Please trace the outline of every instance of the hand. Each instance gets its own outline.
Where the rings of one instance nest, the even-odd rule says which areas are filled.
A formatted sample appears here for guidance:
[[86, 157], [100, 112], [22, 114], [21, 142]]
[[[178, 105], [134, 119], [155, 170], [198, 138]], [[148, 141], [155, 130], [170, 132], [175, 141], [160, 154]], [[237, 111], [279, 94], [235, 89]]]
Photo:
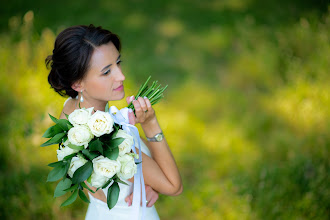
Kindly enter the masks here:
[[[152, 207], [156, 201], [157, 201], [159, 197], [158, 192], [154, 191], [150, 186], [146, 185], [145, 184], [146, 198], [146, 199], [148, 202], [146, 206], [148, 207]], [[133, 193], [131, 194], [125, 198], [125, 202], [129, 204], [127, 205], [130, 206], [132, 205], [133, 197]], [[141, 204], [142, 206], [142, 201]]]
[[135, 113], [136, 117], [135, 117], [133, 112], [129, 112], [128, 116], [129, 120], [129, 123], [133, 125], [137, 123], [146, 124], [149, 122], [157, 120], [156, 119], [156, 117], [154, 109], [152, 107], [150, 102], [148, 98], [145, 97], [145, 98], [140, 97], [136, 100], [134, 100], [134, 96], [130, 96], [132, 97], [127, 97], [126, 100], [128, 104], [132, 102], [133, 100], [133, 104], [135, 109]]

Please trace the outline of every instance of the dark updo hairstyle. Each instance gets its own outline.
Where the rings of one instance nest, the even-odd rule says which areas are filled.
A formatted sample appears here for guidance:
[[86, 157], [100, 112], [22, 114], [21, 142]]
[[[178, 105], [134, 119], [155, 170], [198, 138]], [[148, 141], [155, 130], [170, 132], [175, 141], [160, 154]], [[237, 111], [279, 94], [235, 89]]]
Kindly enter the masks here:
[[89, 67], [90, 60], [93, 52], [96, 47], [112, 42], [119, 52], [121, 48], [121, 44], [118, 36], [110, 31], [91, 25], [87, 26], [83, 25], [70, 27], [61, 32], [56, 38], [54, 47], [53, 54], [47, 57], [45, 61], [47, 68], [51, 68], [50, 72], [48, 76], [48, 81], [53, 89], [62, 96], [68, 96], [75, 98], [79, 93], [71, 88], [74, 83], [83, 79]]

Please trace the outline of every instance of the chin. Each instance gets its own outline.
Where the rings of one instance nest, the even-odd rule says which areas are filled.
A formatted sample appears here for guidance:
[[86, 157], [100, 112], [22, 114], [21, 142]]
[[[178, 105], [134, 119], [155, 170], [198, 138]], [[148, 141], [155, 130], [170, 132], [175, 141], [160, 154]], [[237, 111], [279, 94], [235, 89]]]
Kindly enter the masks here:
[[120, 100], [124, 98], [125, 97], [125, 93], [124, 90], [121, 94], [115, 95], [117, 96], [112, 99], [112, 100], [116, 101], [114, 100]]

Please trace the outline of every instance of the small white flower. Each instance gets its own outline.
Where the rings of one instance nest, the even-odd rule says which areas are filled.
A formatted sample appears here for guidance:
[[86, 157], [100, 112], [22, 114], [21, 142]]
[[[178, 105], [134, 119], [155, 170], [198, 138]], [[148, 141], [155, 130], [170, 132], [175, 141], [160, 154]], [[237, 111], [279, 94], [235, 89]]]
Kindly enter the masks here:
[[112, 132], [113, 131], [113, 127], [114, 121], [113, 119], [108, 112], [96, 111], [91, 117], [87, 123], [92, 133], [97, 137], [99, 137], [105, 134], [108, 134]]
[[91, 186], [98, 188], [103, 186], [110, 178], [100, 175], [94, 172], [93, 172], [91, 176]]
[[125, 140], [118, 146], [119, 148], [119, 155], [122, 156], [131, 151], [131, 148], [134, 142], [133, 139], [134, 138], [125, 131], [126, 130], [119, 129], [117, 133], [114, 137], [115, 138], [124, 138]]
[[70, 129], [68, 133], [68, 139], [71, 144], [78, 146], [84, 146], [86, 149], [88, 145], [88, 144], [93, 138], [94, 137], [90, 130], [88, 126], [82, 125], [76, 125], [76, 126]]
[[86, 109], [87, 108], [78, 109], [74, 110], [68, 117], [68, 119], [72, 125], [76, 126], [77, 125], [87, 125], [87, 123], [91, 116], [93, 111], [94, 107], [93, 107]]
[[58, 150], [57, 151], [57, 155], [58, 161], [63, 160], [64, 157], [74, 153], [78, 152], [78, 150], [72, 149], [69, 147], [68, 146], [69, 142], [68, 140], [64, 142], [63, 145], [60, 145], [60, 149]]
[[120, 171], [121, 165], [118, 161], [112, 160], [109, 159], [101, 155], [92, 160], [93, 165], [93, 169], [96, 174], [110, 178]]
[[79, 156], [76, 156], [72, 158], [68, 172], [68, 175], [72, 178], [75, 171], [82, 166], [87, 162], [88, 162], [87, 160]]
[[121, 163], [121, 168], [119, 173], [117, 174], [120, 179], [126, 180], [132, 178], [137, 171], [137, 165], [135, 164], [134, 157], [133, 157], [130, 155], [126, 154], [117, 158], [117, 161]]

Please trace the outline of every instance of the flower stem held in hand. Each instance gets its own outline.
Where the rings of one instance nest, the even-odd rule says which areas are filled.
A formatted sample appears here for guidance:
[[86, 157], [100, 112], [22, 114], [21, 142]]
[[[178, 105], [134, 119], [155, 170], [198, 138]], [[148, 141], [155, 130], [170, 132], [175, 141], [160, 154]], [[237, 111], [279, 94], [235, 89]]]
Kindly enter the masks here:
[[[158, 81], [153, 81], [151, 87], [148, 87], [148, 83], [151, 77], [152, 76], [149, 76], [145, 83], [142, 85], [141, 86], [136, 96], [135, 95], [135, 100], [136, 100], [140, 97], [147, 97], [150, 101], [151, 105], [153, 105], [157, 103], [164, 97], [163, 93], [166, 89], [168, 86], [167, 84], [165, 87], [161, 88], [161, 84], [157, 85]], [[135, 115], [135, 109], [133, 103], [131, 102], [128, 106], [128, 108], [132, 109]]]

